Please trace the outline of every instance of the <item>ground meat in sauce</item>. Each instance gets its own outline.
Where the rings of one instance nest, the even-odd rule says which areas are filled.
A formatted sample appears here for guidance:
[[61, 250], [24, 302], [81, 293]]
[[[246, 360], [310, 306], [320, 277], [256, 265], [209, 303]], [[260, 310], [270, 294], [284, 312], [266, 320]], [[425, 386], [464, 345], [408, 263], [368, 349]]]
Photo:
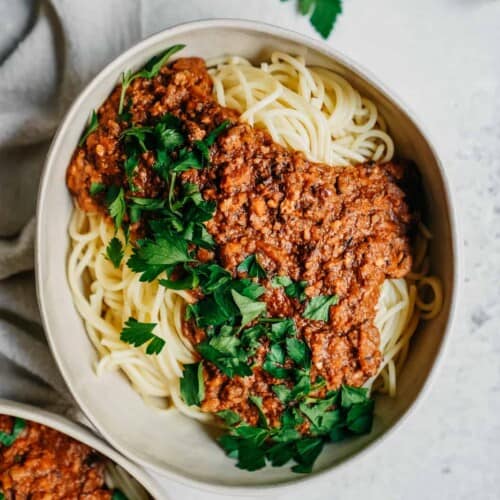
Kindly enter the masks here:
[[[302, 319], [304, 305], [264, 282], [268, 292], [263, 296], [270, 316], [294, 317], [299, 337], [306, 340], [312, 352], [312, 379], [322, 375], [329, 389], [337, 389], [342, 383], [359, 386], [375, 373], [380, 363], [379, 334], [373, 322], [381, 284], [387, 278], [403, 277], [412, 268], [408, 234], [413, 220], [401, 186], [409, 167], [392, 163], [383, 165], [367, 164], [349, 167], [333, 167], [308, 161], [301, 153], [289, 151], [273, 142], [266, 132], [238, 122], [238, 114], [217, 104], [212, 96], [212, 82], [202, 59], [178, 59], [171, 67], [166, 67], [152, 80], [136, 79], [127, 92], [133, 124], [149, 124], [168, 111], [184, 120], [190, 141], [202, 139], [206, 133], [227, 118], [234, 125], [219, 138], [211, 152], [211, 167], [202, 171], [189, 171], [182, 175], [183, 181], [197, 182], [205, 199], [217, 201], [217, 212], [206, 226], [218, 244], [215, 259], [236, 276], [236, 268], [247, 255], [255, 253], [270, 277], [277, 274], [308, 282], [307, 296], [339, 294], [339, 304], [330, 308], [330, 323]], [[118, 140], [120, 130], [130, 125], [116, 121], [120, 89], [119, 85], [99, 110], [100, 126], [75, 153], [67, 174], [68, 187], [83, 210], [102, 210], [102, 198], [89, 196], [90, 182], [116, 183], [128, 189], [121, 166], [125, 158]], [[272, 425], [278, 425], [283, 407], [271, 389], [271, 385], [284, 382], [272, 377], [260, 367], [268, 348], [264, 345], [257, 352], [253, 376], [229, 378], [209, 363], [205, 363], [205, 397], [201, 408], [208, 413], [230, 408], [254, 425], [258, 419], [257, 409], [247, 401], [250, 394], [262, 396], [265, 413]], [[145, 153], [138, 168], [136, 196], [165, 196], [165, 187], [151, 167], [154, 160], [151, 153]], [[204, 333], [187, 322], [183, 327], [187, 336], [196, 344], [205, 338]]]
[[[7, 447], [0, 444], [0, 490], [7, 500], [39, 500], [57, 499], [106, 500], [111, 499], [112, 493], [104, 484], [104, 473], [105, 459], [91, 448], [57, 431], [33, 422], [26, 422], [26, 427], [12, 445]], [[11, 434], [14, 421], [10, 416], [0, 415], [0, 430]]]

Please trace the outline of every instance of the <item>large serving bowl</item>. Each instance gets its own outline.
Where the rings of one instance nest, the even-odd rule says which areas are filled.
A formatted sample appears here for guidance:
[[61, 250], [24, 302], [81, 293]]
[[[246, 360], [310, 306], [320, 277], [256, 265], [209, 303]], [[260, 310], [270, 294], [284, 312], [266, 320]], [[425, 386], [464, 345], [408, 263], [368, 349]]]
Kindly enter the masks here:
[[133, 47], [107, 66], [86, 88], [75, 101], [58, 130], [47, 158], [39, 193], [36, 266], [40, 309], [53, 354], [68, 385], [83, 411], [110, 443], [129, 457], [160, 472], [188, 483], [209, 486], [219, 490], [254, 491], [305, 479], [304, 475], [296, 475], [287, 468], [267, 468], [255, 474], [239, 470], [218, 446], [208, 429], [176, 412], [163, 413], [147, 406], [121, 373], [110, 373], [98, 378], [93, 370], [96, 354], [86, 334], [83, 323], [73, 304], [65, 272], [69, 245], [68, 226], [73, 205], [65, 184], [65, 171], [91, 110], [99, 107], [119, 80], [122, 71], [140, 67], [152, 56], [177, 43], [187, 44], [182, 56], [196, 55], [206, 58], [228, 54], [237, 54], [258, 62], [275, 50], [305, 55], [307, 63], [331, 68], [343, 75], [355, 88], [375, 102], [386, 120], [400, 156], [414, 160], [419, 167], [423, 180], [428, 211], [426, 221], [435, 237], [431, 247], [432, 271], [443, 280], [445, 299], [441, 313], [433, 320], [423, 323], [414, 338], [408, 362], [399, 379], [398, 396], [394, 399], [383, 397], [377, 398], [375, 423], [372, 434], [327, 447], [318, 460], [310, 477], [335, 470], [337, 466], [371, 447], [406, 417], [430, 386], [453, 315], [459, 280], [456, 230], [448, 185], [438, 156], [416, 120], [392, 93], [352, 62], [323, 44], [294, 33], [263, 24], [232, 20], [216, 20], [184, 24], [159, 33]]
[[12, 416], [39, 423], [56, 430], [94, 449], [107, 458], [119, 466], [140, 483], [153, 499], [158, 500], [168, 500], [167, 494], [161, 491], [153, 479], [142, 469], [138, 467], [118, 453], [100, 438], [86, 428], [67, 419], [61, 416], [41, 409], [36, 407], [3, 399], [0, 399], [0, 414]]

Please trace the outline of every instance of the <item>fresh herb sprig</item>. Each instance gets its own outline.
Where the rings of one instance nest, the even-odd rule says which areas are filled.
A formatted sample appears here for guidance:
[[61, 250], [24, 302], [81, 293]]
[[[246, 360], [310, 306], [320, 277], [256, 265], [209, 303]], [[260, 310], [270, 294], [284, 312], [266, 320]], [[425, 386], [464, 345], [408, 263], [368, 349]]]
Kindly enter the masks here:
[[[305, 16], [310, 16], [310, 22], [317, 32], [324, 38], [328, 38], [332, 31], [338, 16], [342, 11], [342, 0], [299, 0], [298, 4], [299, 12]], [[288, 0], [280, 0], [283, 2]]]
[[165, 340], [153, 333], [154, 328], [158, 325], [154, 323], [148, 323], [140, 322], [131, 317], [125, 322], [125, 326], [122, 331], [120, 337], [121, 340], [134, 346], [139, 347], [147, 343], [146, 353], [150, 355], [161, 353], [165, 345]]
[[112, 263], [115, 268], [119, 268], [124, 255], [124, 251], [123, 246], [120, 240], [116, 236], [111, 239], [106, 248], [106, 256], [108, 260]]
[[[298, 406], [288, 403], [281, 417], [281, 426], [277, 428], [269, 428], [261, 419], [258, 426], [251, 426], [241, 421], [240, 416], [228, 409], [217, 414], [227, 425], [228, 433], [219, 438], [219, 443], [229, 457], [237, 460], [237, 467], [251, 471], [257, 470], [269, 463], [273, 466], [281, 466], [292, 460], [296, 463], [292, 468], [293, 472], [302, 473], [311, 472], [313, 464], [327, 442], [338, 442], [352, 435], [358, 435], [370, 432], [373, 420], [373, 400], [369, 398], [367, 389], [349, 387], [344, 385], [337, 391], [329, 391], [324, 399], [306, 398]], [[303, 424], [309, 425], [309, 436], [302, 436], [296, 429]]]

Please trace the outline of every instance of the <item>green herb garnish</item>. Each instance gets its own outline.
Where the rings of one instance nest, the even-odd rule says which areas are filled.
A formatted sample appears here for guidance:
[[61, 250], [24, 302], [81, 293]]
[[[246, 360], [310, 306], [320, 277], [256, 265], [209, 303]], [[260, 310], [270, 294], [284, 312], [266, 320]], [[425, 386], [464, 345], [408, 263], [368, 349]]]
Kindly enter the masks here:
[[139, 347], [148, 342], [149, 342], [145, 353], [151, 355], [160, 353], [165, 345], [165, 340], [153, 333], [153, 329], [157, 326], [155, 323], [146, 323], [140, 322], [131, 317], [125, 322], [125, 326], [122, 331], [120, 337], [121, 340], [136, 347]]
[[106, 185], [102, 183], [96, 182], [92, 182], [89, 189], [89, 192], [91, 196], [94, 196], [106, 190]]
[[199, 406], [205, 397], [205, 392], [203, 374], [203, 364], [201, 362], [197, 363], [184, 365], [183, 376], [180, 381], [180, 387], [181, 395], [185, 403], [189, 406], [194, 405]]
[[15, 416], [12, 430], [10, 434], [4, 431], [0, 431], [0, 444], [5, 445], [3, 446], [10, 447], [14, 443], [26, 426], [26, 421], [18, 417]]
[[337, 304], [339, 299], [337, 295], [328, 296], [324, 296], [320, 295], [312, 298], [307, 305], [304, 311], [303, 316], [305, 318], [316, 320], [325, 321], [325, 322], [329, 321], [329, 312], [330, 306]]
[[[373, 400], [369, 399], [366, 390], [344, 386], [339, 391], [330, 391], [324, 399], [304, 398], [297, 409], [295, 402], [289, 402], [290, 389], [285, 386], [274, 386], [273, 389], [287, 406], [281, 418], [281, 428], [267, 428], [267, 420], [262, 419], [256, 427], [250, 426], [241, 421], [238, 415], [230, 410], [226, 410], [218, 414], [226, 423], [229, 433], [218, 439], [219, 443], [229, 457], [236, 459], [238, 467], [250, 471], [257, 470], [265, 466], [267, 462], [274, 466], [281, 466], [292, 460], [296, 463], [291, 469], [297, 473], [310, 473], [314, 463], [326, 443], [339, 440], [352, 435], [368, 433], [371, 429], [373, 418]], [[312, 436], [302, 437], [297, 429], [305, 420], [309, 420]], [[353, 393], [356, 403], [350, 398]]]
[[110, 215], [113, 219], [116, 231], [121, 228], [123, 220], [125, 216], [126, 212], [126, 207], [125, 196], [123, 188], [113, 185], [108, 190], [106, 194], [106, 199], [108, 206], [108, 210]]
[[[310, 19], [311, 24], [320, 35], [324, 38], [328, 38], [332, 31], [337, 18], [342, 11], [342, 0], [298, 0], [299, 12], [303, 15], [308, 15], [312, 12]], [[284, 2], [288, 0], [280, 0]]]
[[115, 235], [109, 242], [106, 248], [106, 256], [111, 262], [115, 268], [119, 268], [124, 255], [123, 247], [121, 242]]
[[287, 295], [292, 298], [295, 298], [302, 302], [306, 299], [305, 289], [307, 286], [307, 281], [303, 281], [297, 282], [293, 281], [290, 277], [286, 276], [276, 276], [272, 278], [271, 283], [273, 287], [283, 287], [286, 294]]
[[237, 306], [239, 310], [242, 317], [241, 324], [246, 325], [253, 320], [264, 313], [265, 313], [266, 309], [266, 303], [255, 300], [239, 293], [235, 289], [231, 290], [233, 299]]
[[249, 277], [258, 278], [266, 278], [266, 272], [259, 263], [255, 254], [251, 254], [242, 261], [241, 264], [237, 267], [237, 271], [242, 272], [246, 272]]
[[96, 113], [94, 109], [91, 114], [87, 128], [83, 135], [78, 144], [81, 148], [85, 142], [89, 135], [95, 131], [96, 131], [99, 125], [97, 113]]
[[133, 254], [129, 259], [127, 264], [130, 269], [137, 273], [142, 273], [140, 281], [151, 281], [164, 271], [172, 271], [179, 264], [193, 261], [188, 252], [188, 247], [187, 242], [171, 232], [165, 231], [155, 239], [148, 239], [140, 241], [134, 249]]

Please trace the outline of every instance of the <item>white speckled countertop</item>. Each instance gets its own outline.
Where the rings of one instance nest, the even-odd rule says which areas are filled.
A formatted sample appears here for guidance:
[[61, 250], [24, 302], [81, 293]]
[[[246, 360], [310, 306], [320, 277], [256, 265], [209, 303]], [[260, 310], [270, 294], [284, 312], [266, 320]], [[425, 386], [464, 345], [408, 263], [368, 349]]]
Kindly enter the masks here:
[[[399, 95], [415, 112], [429, 132], [441, 156], [453, 187], [454, 197], [463, 234], [465, 277], [459, 317], [443, 365], [429, 396], [397, 433], [354, 464], [308, 486], [298, 486], [284, 495], [273, 495], [274, 500], [308, 499], [355, 500], [421, 500], [500, 499], [500, 337], [498, 333], [500, 311], [500, 0], [344, 0], [344, 13], [328, 43], [368, 68]], [[261, 20], [314, 35], [307, 21], [294, 13], [292, 7], [275, 0], [183, 0], [171, 15], [171, 23], [210, 17], [235, 17]], [[165, 486], [175, 500], [215, 500], [218, 496], [193, 490], [165, 481]], [[151, 16], [166, 5], [163, 0], [153, 0], [145, 4]], [[165, 27], [151, 23], [152, 31]]]

